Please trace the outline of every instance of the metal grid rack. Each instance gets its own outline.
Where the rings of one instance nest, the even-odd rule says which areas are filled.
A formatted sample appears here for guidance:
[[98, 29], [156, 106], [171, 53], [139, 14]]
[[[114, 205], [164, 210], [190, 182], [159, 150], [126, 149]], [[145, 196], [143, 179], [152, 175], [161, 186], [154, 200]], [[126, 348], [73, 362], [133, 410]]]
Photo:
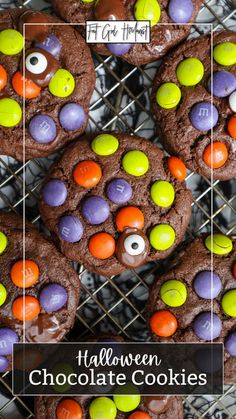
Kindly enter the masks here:
[[[75, 266], [80, 275], [82, 286], [82, 294], [75, 325], [69, 337], [72, 341], [89, 333], [108, 332], [122, 334], [125, 339], [142, 340], [147, 339], [147, 331], [143, 311], [149, 286], [165, 263], [151, 263], [136, 271], [128, 272], [112, 279], [88, 273], [83, 267]], [[152, 115], [149, 109], [149, 96], [157, 63], [141, 68], [131, 66], [112, 57], [103, 58], [94, 54], [97, 77], [96, 88], [91, 103], [88, 130], [116, 129], [142, 135], [157, 143]], [[226, 234], [236, 235], [236, 181], [224, 182], [215, 181], [212, 185], [209, 179], [202, 178], [193, 173], [189, 173], [187, 182], [193, 193], [192, 218], [187, 234], [187, 239], [193, 237], [199, 232], [209, 231], [212, 221], [215, 229]], [[56, 156], [45, 159], [34, 159], [24, 164], [2, 156], [0, 160], [0, 208], [11, 210], [21, 214], [24, 200], [26, 205], [27, 217], [44, 231], [37, 208], [37, 200], [41, 182], [47, 169]], [[206, 418], [236, 418], [236, 386], [226, 386], [224, 396], [214, 398], [194, 397], [190, 396], [185, 399], [185, 419]], [[192, 36], [197, 36], [209, 30], [209, 26], [198, 25], [198, 23], [212, 23], [215, 30], [229, 27], [236, 30], [236, 0], [206, 0], [198, 16], [198, 20], [192, 31]], [[11, 419], [33, 418], [33, 399], [13, 397], [11, 393], [11, 374], [7, 373], [0, 378], [0, 418]], [[50, 9], [50, 3], [39, 0], [14, 1], [13, 0], [0, 1], [0, 8], [27, 6], [38, 9]], [[26, 172], [25, 196], [22, 195], [23, 187], [23, 171], [24, 167]], [[212, 189], [214, 194], [213, 213], [210, 214]]]

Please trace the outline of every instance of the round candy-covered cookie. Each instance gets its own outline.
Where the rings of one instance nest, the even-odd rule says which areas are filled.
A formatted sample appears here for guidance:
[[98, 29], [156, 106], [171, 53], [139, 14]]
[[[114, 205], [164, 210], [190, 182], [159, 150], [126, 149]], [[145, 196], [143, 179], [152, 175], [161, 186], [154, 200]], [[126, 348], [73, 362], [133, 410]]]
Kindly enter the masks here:
[[[161, 58], [169, 50], [186, 38], [195, 19], [202, 2], [201, 0], [96, 0], [69, 0], [66, 2], [62, 0], [53, 0], [52, 3], [57, 13], [66, 21], [75, 23], [80, 22], [84, 23], [88, 20], [112, 20], [114, 24], [115, 20], [151, 21], [151, 43], [143, 44], [117, 43], [92, 44], [92, 48], [101, 55], [108, 55], [113, 54], [122, 58], [134, 65], [143, 65]], [[85, 37], [85, 31], [82, 25], [78, 28]]]
[[150, 330], [155, 341], [187, 342], [224, 342], [224, 378], [226, 383], [236, 382], [236, 280], [236, 241], [229, 237], [218, 233], [210, 235], [202, 235], [194, 240], [179, 257], [177, 261], [169, 271], [158, 278], [151, 288], [147, 308]]
[[189, 169], [209, 178], [212, 172], [215, 179], [228, 180], [236, 177], [236, 142], [236, 32], [227, 31], [214, 33], [213, 62], [213, 71], [211, 76], [211, 39], [208, 35], [185, 42], [166, 57], [158, 70], [153, 86], [152, 99], [152, 108], [157, 121], [157, 125], [163, 145], [169, 153], [181, 158]]
[[117, 133], [102, 133], [83, 138], [66, 150], [60, 160], [53, 165], [43, 184], [40, 205], [40, 211], [44, 221], [62, 252], [68, 257], [81, 263], [89, 270], [109, 276], [116, 275], [127, 269], [137, 268], [147, 262], [165, 258], [179, 244], [183, 237], [191, 215], [191, 193], [186, 187], [182, 177], [168, 166], [169, 159], [165, 158], [161, 150], [149, 141], [143, 138]]
[[[19, 8], [0, 11], [0, 92], [0, 155], [9, 155], [19, 160], [23, 160], [24, 153], [22, 144], [25, 144], [25, 158], [43, 157], [52, 153], [83, 133], [86, 126], [90, 99], [94, 88], [95, 80], [95, 73], [90, 51], [84, 40], [78, 33], [73, 26], [61, 25], [59, 20], [42, 12]], [[23, 107], [25, 111], [25, 119], [23, 115]]]
[[60, 342], [73, 325], [79, 296], [79, 278], [68, 262], [47, 239], [40, 235], [34, 226], [26, 221], [25, 246], [25, 257], [23, 261], [23, 227], [21, 218], [13, 214], [1, 213], [0, 214], [0, 374], [11, 367], [12, 344], [21, 341], [24, 329], [26, 342]]

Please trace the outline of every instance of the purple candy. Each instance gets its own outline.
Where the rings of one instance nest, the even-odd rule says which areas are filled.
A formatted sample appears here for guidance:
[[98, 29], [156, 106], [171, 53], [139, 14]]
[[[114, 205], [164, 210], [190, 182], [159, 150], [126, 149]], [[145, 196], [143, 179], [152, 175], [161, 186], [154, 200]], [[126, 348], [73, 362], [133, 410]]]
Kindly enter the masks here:
[[44, 144], [52, 142], [56, 137], [57, 134], [56, 125], [53, 119], [46, 115], [44, 115], [40, 114], [42, 115], [37, 115], [32, 118], [29, 124], [29, 132], [31, 136], [36, 142]]
[[190, 115], [191, 122], [194, 127], [195, 128], [201, 131], [207, 131], [211, 129], [217, 124], [218, 118], [218, 112], [215, 106], [213, 104], [212, 106], [210, 102], [202, 102], [193, 106], [191, 110]]
[[58, 284], [50, 284], [46, 286], [45, 286], [41, 292], [40, 295], [40, 304], [45, 311], [49, 313], [51, 313], [60, 310], [66, 303], [68, 299], [67, 290], [66, 292], [65, 288]]
[[78, 104], [74, 103], [66, 103], [68, 104], [64, 105], [60, 112], [59, 117], [60, 123], [62, 127], [66, 130], [70, 131], [74, 131], [80, 129], [84, 123], [86, 118], [86, 115], [84, 111], [83, 107]]
[[119, 56], [123, 55], [129, 52], [130, 49], [132, 45], [130, 44], [129, 44], [111, 43], [106, 45], [108, 50], [113, 54]]
[[67, 189], [65, 185], [62, 181], [56, 179], [52, 179], [45, 185], [42, 191], [42, 195], [44, 202], [48, 205], [55, 207], [62, 205], [66, 201], [67, 195]]
[[[211, 78], [209, 79], [208, 84], [208, 88], [209, 90], [214, 96], [219, 97], [226, 97], [230, 95], [236, 88], [236, 78], [232, 73], [225, 71], [218, 71], [213, 74], [213, 82], [211, 87]], [[212, 87], [213, 89], [210, 88]]]
[[122, 179], [116, 179], [112, 181], [108, 184], [107, 191], [107, 197], [113, 202], [117, 204], [120, 204], [125, 203], [131, 199], [132, 195], [132, 188], [128, 182], [126, 180]]
[[217, 297], [221, 291], [222, 287], [221, 281], [220, 277], [216, 274], [210, 271], [202, 271], [196, 275], [194, 282], [194, 289], [198, 296], [205, 299], [213, 299]]
[[85, 200], [82, 206], [82, 213], [84, 217], [90, 224], [95, 225], [101, 224], [106, 221], [109, 216], [110, 212], [109, 206], [107, 202], [103, 198], [96, 196], [91, 196]]
[[12, 354], [13, 347], [13, 343], [17, 343], [19, 340], [19, 338], [17, 334], [12, 330], [8, 328], [1, 328], [0, 331], [0, 355], [8, 355]]
[[193, 325], [193, 329], [196, 336], [200, 339], [205, 341], [209, 341], [218, 337], [219, 337], [222, 329], [222, 323], [220, 319], [216, 314], [209, 312], [205, 312], [200, 314], [194, 319]]
[[230, 333], [225, 340], [225, 348], [230, 355], [232, 356], [236, 356], [236, 331]]
[[54, 56], [58, 58], [60, 54], [61, 48], [61, 44], [58, 38], [53, 34], [49, 34], [46, 39], [42, 42], [36, 42], [34, 47], [42, 49], [48, 52]]
[[9, 362], [7, 358], [3, 356], [0, 356], [0, 373], [4, 373], [8, 368], [9, 364]]
[[193, 5], [192, 0], [170, 0], [169, 4], [168, 11], [169, 16], [173, 22], [182, 24], [187, 23], [190, 21], [193, 13]]
[[68, 242], [73, 243], [77, 242], [82, 238], [83, 232], [83, 227], [78, 217], [72, 216], [65, 216], [60, 219], [58, 226], [59, 234], [62, 239]]

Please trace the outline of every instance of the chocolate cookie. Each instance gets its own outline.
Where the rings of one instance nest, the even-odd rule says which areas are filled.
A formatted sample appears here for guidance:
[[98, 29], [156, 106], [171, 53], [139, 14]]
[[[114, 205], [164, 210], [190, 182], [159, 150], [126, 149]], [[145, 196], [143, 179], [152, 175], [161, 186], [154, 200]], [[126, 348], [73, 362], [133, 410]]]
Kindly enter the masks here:
[[28, 342], [54, 342], [61, 341], [73, 325], [78, 302], [80, 285], [78, 276], [70, 266], [66, 258], [62, 256], [48, 240], [41, 235], [30, 223], [26, 222], [25, 245], [25, 259], [23, 263], [23, 227], [21, 218], [13, 214], [0, 213], [0, 275], [1, 279], [0, 288], [0, 373], [10, 368], [12, 344], [24, 339]]
[[[97, 0], [99, 1], [71, 0], [65, 2], [62, 0], [53, 0], [52, 4], [59, 15], [68, 22], [79, 22], [84, 23], [88, 20], [151, 20], [151, 42], [148, 44], [96, 44], [92, 45], [93, 49], [101, 55], [108, 55], [112, 54], [120, 56], [133, 65], [142, 65], [160, 59], [169, 50], [186, 38], [189, 33], [191, 25], [185, 25], [194, 22], [202, 1], [198, 0], [116, 0]], [[86, 33], [82, 25], [79, 29], [83, 35]]]
[[[83, 39], [74, 28], [44, 13], [25, 9], [11, 9], [0, 12], [0, 154], [9, 155], [19, 160], [23, 160], [23, 141], [25, 145], [25, 159], [47, 156], [65, 145], [83, 132], [86, 126], [90, 99], [94, 88], [95, 80], [95, 73], [90, 51]], [[25, 122], [23, 116], [23, 95], [25, 99]], [[24, 50], [23, 25], [25, 29], [25, 55]]]
[[151, 289], [147, 309], [152, 336], [155, 341], [188, 342], [203, 342], [208, 341], [223, 342], [225, 346], [224, 361], [225, 383], [233, 383], [236, 379], [236, 273], [236, 242], [228, 237], [221, 234], [215, 234], [211, 236], [201, 236], [190, 244], [182, 255], [177, 258], [173, 267], [166, 273], [158, 278]]
[[[212, 66], [213, 74], [211, 78], [211, 36], [196, 38], [181, 45], [165, 58], [163, 63], [158, 70], [153, 86], [152, 98], [153, 112], [156, 118], [159, 132], [163, 145], [169, 153], [180, 157], [185, 163], [188, 168], [202, 175], [211, 177], [211, 171], [215, 179], [228, 180], [236, 177], [236, 149], [235, 145], [236, 133], [236, 118], [234, 114], [236, 110], [236, 33], [231, 31], [214, 33], [214, 47], [213, 54], [214, 58]], [[213, 141], [211, 146], [211, 132]]]
[[169, 255], [181, 241], [187, 228], [191, 213], [191, 192], [187, 190], [184, 182], [180, 182], [171, 175], [168, 169], [168, 163], [161, 150], [152, 143], [146, 139], [126, 134], [115, 133], [111, 134], [95, 134], [81, 139], [66, 150], [60, 160], [53, 165], [44, 182], [41, 199], [39, 207], [42, 218], [62, 252], [69, 258], [80, 262], [89, 270], [108, 276], [116, 275], [127, 269], [135, 268], [147, 262], [162, 259]]

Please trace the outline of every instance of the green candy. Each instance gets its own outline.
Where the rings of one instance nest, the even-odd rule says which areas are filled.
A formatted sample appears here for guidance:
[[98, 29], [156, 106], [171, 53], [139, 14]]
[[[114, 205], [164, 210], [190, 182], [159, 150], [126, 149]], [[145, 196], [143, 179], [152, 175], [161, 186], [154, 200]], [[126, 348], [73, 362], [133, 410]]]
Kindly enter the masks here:
[[67, 97], [72, 94], [75, 88], [75, 80], [72, 74], [68, 71], [64, 69], [58, 69], [50, 81], [49, 85], [48, 87], [51, 94], [57, 97]]
[[113, 398], [117, 409], [123, 412], [129, 412], [135, 409], [139, 406], [141, 399], [140, 395], [114, 395]]
[[213, 53], [214, 59], [218, 64], [225, 66], [230, 66], [235, 64], [236, 62], [236, 44], [231, 42], [225, 42], [218, 44], [214, 49]]
[[0, 52], [6, 55], [15, 55], [21, 52], [24, 46], [24, 39], [21, 33], [13, 29], [7, 29], [0, 32]]
[[[66, 363], [58, 363], [54, 368], [52, 372], [54, 376], [55, 376], [59, 374], [64, 374], [67, 378], [70, 374], [74, 373], [72, 366]], [[69, 391], [71, 387], [69, 383], [66, 381], [64, 385], [61, 385], [57, 384], [53, 387], [56, 392], [61, 394], [65, 393]]]
[[158, 89], [156, 95], [156, 100], [159, 106], [166, 109], [170, 109], [176, 107], [180, 101], [181, 97], [181, 92], [179, 88], [176, 84], [169, 82], [161, 85]]
[[159, 22], [161, 14], [161, 11], [160, 6], [157, 0], [137, 0], [134, 7], [134, 15], [136, 20], [141, 20], [143, 21], [148, 20], [152, 23], [150, 23], [151, 27], [152, 27]]
[[187, 290], [185, 285], [181, 281], [175, 280], [167, 280], [161, 287], [160, 292], [160, 296], [163, 302], [167, 305], [171, 307], [178, 307], [184, 304], [186, 300], [187, 296]]
[[6, 127], [12, 127], [18, 125], [22, 117], [22, 111], [20, 106], [15, 100], [8, 98], [2, 98], [4, 99], [0, 99], [0, 125]]
[[83, 3], [90, 3], [94, 2], [94, 0], [82, 0]]
[[150, 193], [151, 193], [151, 197], [154, 203], [160, 207], [162, 207], [166, 208], [170, 206], [171, 206], [174, 201], [175, 197], [175, 191], [173, 187], [170, 182], [160, 180], [158, 181], [157, 181], [152, 185]]
[[117, 409], [115, 404], [112, 400], [107, 397], [99, 397], [95, 399], [94, 399], [90, 405], [89, 408], [89, 414], [91, 419], [115, 419], [117, 414]]
[[222, 299], [221, 304], [224, 311], [227, 315], [232, 317], [236, 317], [236, 288], [225, 293]]
[[219, 255], [226, 255], [232, 251], [233, 247], [232, 240], [228, 237], [222, 234], [213, 234], [213, 236], [210, 235], [206, 238], [205, 243], [206, 248], [213, 253]]
[[7, 246], [8, 241], [6, 235], [2, 232], [0, 230], [0, 254], [2, 254], [6, 248]]
[[91, 147], [94, 152], [98, 155], [102, 156], [106, 156], [114, 154], [117, 150], [119, 146], [119, 142], [115, 136], [108, 134], [101, 134], [94, 138], [91, 144]]
[[7, 297], [7, 293], [6, 289], [3, 284], [0, 283], [0, 305], [1, 307], [4, 303]]
[[149, 162], [148, 158], [144, 152], [137, 150], [132, 150], [134, 151], [130, 151], [125, 154], [122, 160], [122, 164], [125, 171], [127, 173], [133, 176], [138, 177], [143, 175], [148, 171], [149, 167]]
[[204, 67], [201, 61], [195, 58], [188, 58], [184, 60], [178, 65], [176, 73], [178, 81], [183, 85], [186, 86], [193, 86], [197, 84], [202, 80], [204, 73]]
[[166, 224], [159, 224], [152, 229], [149, 237], [151, 245], [154, 249], [162, 251], [169, 249], [173, 244], [175, 240], [176, 235], [174, 230], [170, 225]]

